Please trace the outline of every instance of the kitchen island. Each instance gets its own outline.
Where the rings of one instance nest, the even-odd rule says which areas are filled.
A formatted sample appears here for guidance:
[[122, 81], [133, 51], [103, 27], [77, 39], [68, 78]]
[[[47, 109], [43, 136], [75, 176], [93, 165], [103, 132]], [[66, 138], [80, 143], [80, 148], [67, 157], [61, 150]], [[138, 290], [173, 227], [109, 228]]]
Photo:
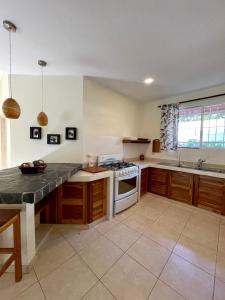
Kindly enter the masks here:
[[[44, 173], [29, 175], [23, 175], [17, 167], [0, 171], [0, 209], [18, 208], [21, 209], [21, 231], [22, 253], [22, 262], [25, 272], [35, 255], [36, 251], [35, 244], [35, 204], [39, 202], [47, 195], [70, 178], [80, 170], [82, 166], [81, 164], [63, 163], [49, 163]], [[1, 235], [0, 240], [1, 244], [8, 245], [12, 242], [12, 233], [9, 229], [4, 235]]]

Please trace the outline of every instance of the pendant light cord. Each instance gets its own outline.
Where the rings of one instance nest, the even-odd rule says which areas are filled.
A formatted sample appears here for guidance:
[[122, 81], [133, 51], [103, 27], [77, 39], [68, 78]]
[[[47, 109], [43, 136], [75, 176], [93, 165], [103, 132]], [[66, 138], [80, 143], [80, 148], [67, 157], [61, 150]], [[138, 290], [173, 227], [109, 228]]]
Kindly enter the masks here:
[[41, 70], [42, 82], [42, 113], [44, 110], [43, 109], [44, 95], [44, 87], [43, 74], [43, 66], [41, 66]]
[[12, 97], [12, 72], [11, 74], [12, 70], [12, 51], [11, 47], [12, 49], [11, 34], [11, 30], [9, 30], [9, 94], [11, 99]]

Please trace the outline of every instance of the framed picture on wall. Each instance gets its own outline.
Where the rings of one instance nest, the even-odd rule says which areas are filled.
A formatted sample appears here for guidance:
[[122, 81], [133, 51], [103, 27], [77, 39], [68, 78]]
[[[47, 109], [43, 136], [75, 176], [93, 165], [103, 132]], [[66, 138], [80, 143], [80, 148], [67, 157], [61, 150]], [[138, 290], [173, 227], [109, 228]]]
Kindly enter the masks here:
[[66, 140], [76, 140], [77, 138], [77, 128], [71, 127], [66, 127], [66, 135], [65, 133], [66, 137]]
[[41, 139], [42, 137], [42, 128], [40, 127], [30, 127], [30, 139]]
[[47, 144], [50, 144], [55, 145], [60, 144], [60, 134], [47, 134]]

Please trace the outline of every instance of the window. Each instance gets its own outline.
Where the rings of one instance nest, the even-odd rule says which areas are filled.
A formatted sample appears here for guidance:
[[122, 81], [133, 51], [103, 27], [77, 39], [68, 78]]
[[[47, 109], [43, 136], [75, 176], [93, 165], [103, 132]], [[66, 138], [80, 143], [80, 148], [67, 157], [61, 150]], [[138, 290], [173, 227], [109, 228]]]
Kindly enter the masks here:
[[178, 147], [197, 148], [225, 148], [225, 103], [219, 104], [207, 106], [199, 107], [184, 108], [180, 108], [179, 113], [178, 138]]

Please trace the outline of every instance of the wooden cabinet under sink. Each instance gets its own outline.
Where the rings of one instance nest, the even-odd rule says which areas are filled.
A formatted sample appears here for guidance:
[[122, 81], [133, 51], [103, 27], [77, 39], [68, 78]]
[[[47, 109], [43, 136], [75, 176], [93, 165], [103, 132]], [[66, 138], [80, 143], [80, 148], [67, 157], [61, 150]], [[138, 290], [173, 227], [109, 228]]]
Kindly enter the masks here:
[[210, 176], [200, 175], [195, 175], [190, 173], [186, 173], [181, 171], [177, 171], [154, 168], [149, 168], [149, 192], [157, 194], [176, 200], [190, 204], [209, 210], [225, 215], [225, 179]]
[[176, 171], [170, 171], [169, 174], [168, 193], [168, 197], [172, 199], [176, 200], [190, 204], [192, 204], [193, 194], [193, 174]]
[[194, 205], [225, 215], [225, 179], [207, 176], [201, 175], [195, 175], [195, 180], [194, 201]]

